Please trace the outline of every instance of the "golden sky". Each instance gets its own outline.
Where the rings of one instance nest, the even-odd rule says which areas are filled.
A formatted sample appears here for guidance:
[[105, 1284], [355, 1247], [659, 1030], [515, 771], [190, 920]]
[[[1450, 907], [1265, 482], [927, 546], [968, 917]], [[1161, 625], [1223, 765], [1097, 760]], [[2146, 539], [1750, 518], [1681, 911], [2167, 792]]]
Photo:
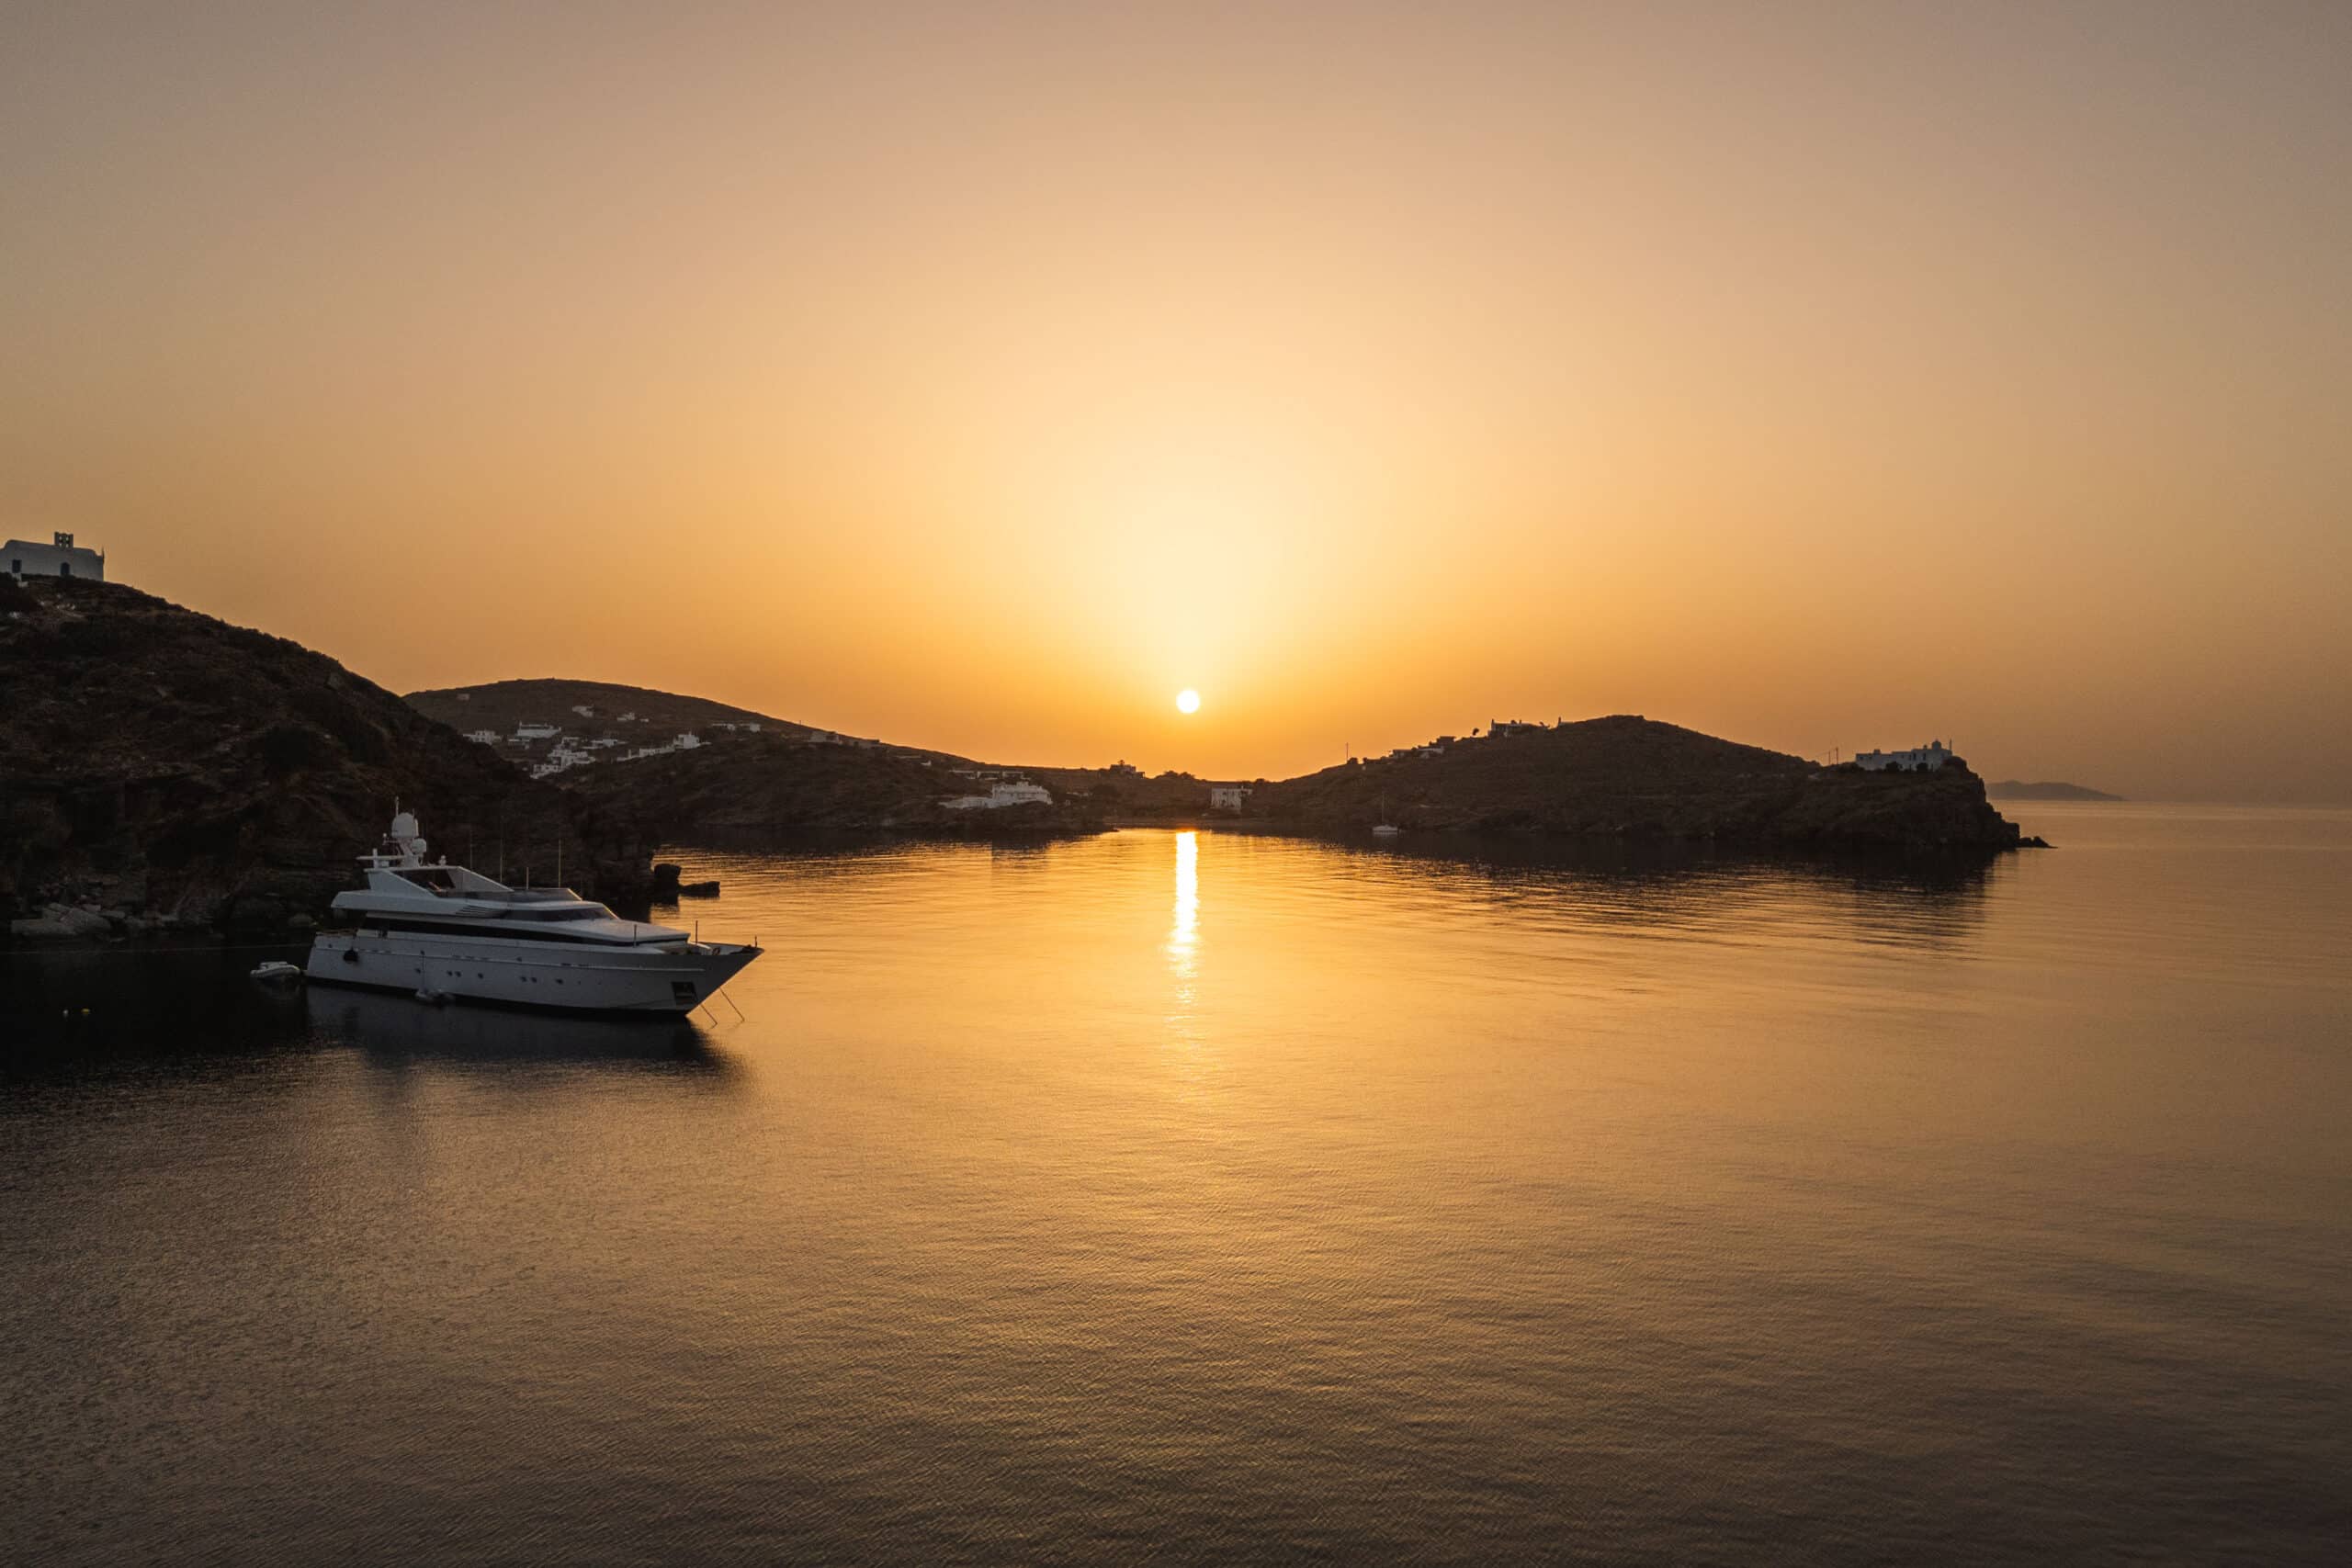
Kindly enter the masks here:
[[2352, 799], [2352, 6], [2338, 5], [1630, 5], [69, 6], [0, 5], [0, 534], [75, 530], [125, 582], [318, 647], [395, 690], [534, 674], [624, 681], [706, 694], [831, 728], [1008, 760], [1279, 776], [1496, 717], [1635, 712], [1811, 755], [1948, 737], [1993, 776], [2067, 777], [2144, 796]]

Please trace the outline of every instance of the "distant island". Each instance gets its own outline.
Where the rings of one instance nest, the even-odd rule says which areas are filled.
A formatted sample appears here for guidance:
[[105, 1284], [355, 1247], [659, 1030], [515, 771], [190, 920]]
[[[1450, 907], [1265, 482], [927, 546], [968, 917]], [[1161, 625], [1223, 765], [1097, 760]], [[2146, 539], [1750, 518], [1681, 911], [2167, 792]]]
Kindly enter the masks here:
[[0, 628], [0, 674], [14, 695], [0, 714], [0, 897], [16, 936], [107, 938], [175, 924], [262, 928], [308, 925], [317, 918], [398, 801], [422, 812], [434, 848], [511, 881], [561, 878], [593, 897], [629, 899], [650, 893], [658, 844], [736, 829], [839, 831], [982, 839], [1056, 837], [1135, 823], [1203, 823], [1358, 839], [1376, 824], [1408, 833], [1581, 836], [1750, 849], [1984, 855], [2028, 844], [1963, 761], [1939, 750], [1932, 765], [1831, 766], [1630, 715], [1547, 725], [1504, 723], [1283, 781], [1206, 781], [1181, 772], [1011, 766], [847, 735], [698, 698], [611, 683], [529, 679], [394, 695], [322, 655], [259, 631], [241, 629], [119, 584], [48, 578], [10, 586]]
[[2023, 782], [2016, 780], [2006, 780], [1988, 784], [1985, 789], [1988, 798], [1999, 800], [2117, 802], [2126, 797], [2070, 783], [2057, 782]]
[[1406, 830], [1578, 835], [1697, 841], [1736, 847], [1978, 852], [2017, 848], [2028, 840], [1987, 803], [1982, 781], [1956, 758], [1930, 771], [1832, 766], [1710, 736], [1639, 716], [1616, 716], [1553, 725], [1498, 724], [1484, 736], [1440, 741], [1267, 786], [1250, 804], [1274, 821], [1316, 831], [1349, 830], [1385, 818]]

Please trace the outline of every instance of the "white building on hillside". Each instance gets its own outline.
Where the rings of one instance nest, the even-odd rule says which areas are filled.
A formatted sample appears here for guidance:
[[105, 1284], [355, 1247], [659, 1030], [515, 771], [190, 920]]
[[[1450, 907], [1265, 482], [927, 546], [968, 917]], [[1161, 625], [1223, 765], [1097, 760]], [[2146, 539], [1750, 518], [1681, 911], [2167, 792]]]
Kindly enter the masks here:
[[532, 769], [533, 778], [543, 778], [580, 766], [589, 765], [596, 761], [591, 752], [575, 745], [571, 738], [567, 738], [553, 748], [543, 761]]
[[104, 554], [76, 546], [72, 532], [54, 532], [52, 545], [10, 539], [0, 552], [0, 564], [9, 577], [19, 580], [34, 576], [81, 578], [104, 581]]
[[590, 752], [576, 746], [571, 738], [568, 737], [555, 744], [544, 760], [531, 769], [533, 778], [542, 778], [592, 763], [596, 760]]
[[697, 734], [690, 731], [680, 733], [670, 741], [658, 745], [634, 748], [616, 760], [622, 761], [632, 761], [650, 757], [671, 754], [680, 751], [700, 749], [705, 744]]
[[498, 743], [501, 738], [493, 729], [477, 729], [467, 733], [466, 739], [478, 743], [493, 745]]
[[1858, 753], [1853, 761], [1863, 771], [1939, 771], [1946, 763], [1954, 760], [1954, 754], [1939, 739], [1931, 740], [1928, 746], [1893, 752], [1873, 750]]
[[1237, 784], [1233, 785], [1211, 785], [1209, 792], [1209, 803], [1212, 809], [1228, 809], [1238, 812], [1242, 809], [1252, 792], [1250, 786]]
[[514, 732], [513, 739], [517, 744], [542, 739], [552, 739], [560, 734], [560, 727], [553, 724], [532, 722], [518, 723]]
[[1030, 804], [1051, 805], [1052, 795], [1043, 786], [1028, 782], [1001, 782], [994, 784], [987, 795], [970, 795], [948, 799], [943, 803], [946, 808], [956, 810], [997, 809]]

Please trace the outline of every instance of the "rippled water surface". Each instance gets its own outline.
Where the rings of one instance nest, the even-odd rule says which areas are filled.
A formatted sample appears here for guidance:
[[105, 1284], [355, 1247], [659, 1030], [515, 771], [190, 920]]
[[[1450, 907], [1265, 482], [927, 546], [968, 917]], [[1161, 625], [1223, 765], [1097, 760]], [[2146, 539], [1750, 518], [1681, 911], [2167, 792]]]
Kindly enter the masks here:
[[0, 1134], [0, 1559], [13, 1562], [1329, 1561], [2337, 1562], [2352, 1520], [2352, 813], [2029, 806], [2011, 812], [2065, 847], [1943, 875], [1134, 832], [1039, 850], [921, 847], [830, 852], [674, 852], [726, 891], [678, 917], [770, 948], [720, 1006], [684, 1025], [579, 1022], [322, 989], [273, 1000], [242, 978], [266, 951], [7, 954]]

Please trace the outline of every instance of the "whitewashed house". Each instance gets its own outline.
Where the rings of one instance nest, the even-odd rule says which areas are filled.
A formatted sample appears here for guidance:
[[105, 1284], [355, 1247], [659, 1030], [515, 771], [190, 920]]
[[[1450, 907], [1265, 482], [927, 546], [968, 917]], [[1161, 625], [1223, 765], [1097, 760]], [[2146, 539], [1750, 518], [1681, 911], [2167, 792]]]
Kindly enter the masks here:
[[581, 747], [571, 738], [567, 737], [554, 747], [543, 761], [532, 769], [532, 777], [543, 778], [594, 762], [595, 759], [590, 751]]
[[533, 741], [555, 739], [560, 732], [558, 725], [545, 723], [527, 722], [517, 724], [512, 739], [517, 743], [526, 743]]
[[1871, 750], [1858, 753], [1854, 759], [1856, 765], [1865, 771], [1939, 771], [1946, 763], [1954, 760], [1955, 755], [1939, 739], [1931, 740], [1928, 745], [1898, 751]]
[[969, 795], [948, 799], [943, 803], [946, 808], [955, 810], [998, 809], [1024, 805], [1051, 805], [1052, 795], [1042, 786], [1029, 782], [1000, 782], [993, 784], [988, 795]]
[[616, 761], [629, 761], [686, 750], [699, 749], [705, 744], [695, 732], [684, 732], [660, 745], [633, 748]]
[[477, 729], [467, 733], [466, 739], [476, 743], [496, 745], [502, 738], [492, 729]]
[[36, 576], [72, 578], [104, 581], [104, 554], [74, 544], [74, 533], [54, 532], [52, 544], [47, 546], [11, 538], [0, 551], [0, 562], [8, 576], [17, 580]]
[[1233, 785], [1212, 785], [1209, 791], [1211, 809], [1227, 809], [1238, 812], [1242, 809], [1252, 792], [1250, 786], [1237, 784]]

